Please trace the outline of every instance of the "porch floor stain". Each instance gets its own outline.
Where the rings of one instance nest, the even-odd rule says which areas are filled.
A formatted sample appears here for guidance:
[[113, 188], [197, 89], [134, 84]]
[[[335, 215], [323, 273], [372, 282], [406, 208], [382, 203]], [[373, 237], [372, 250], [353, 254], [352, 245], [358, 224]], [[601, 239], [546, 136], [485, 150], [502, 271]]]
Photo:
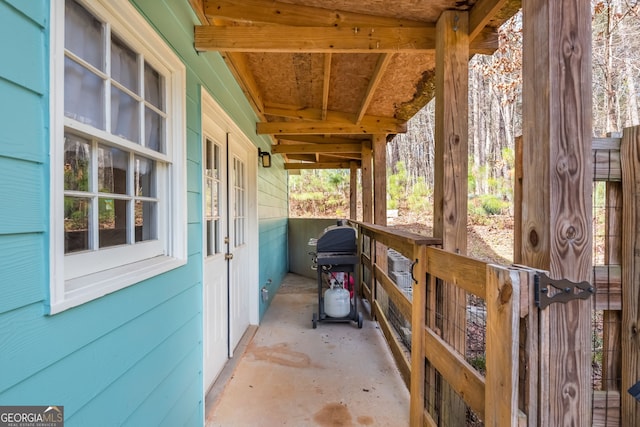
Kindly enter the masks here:
[[312, 313], [317, 312], [317, 286], [314, 280], [289, 273], [258, 328], [250, 329], [235, 351], [235, 356], [227, 365], [208, 394], [206, 400], [206, 427], [335, 426], [409, 426], [409, 393], [402, 380], [381, 330], [370, 318], [367, 311], [361, 308], [365, 321], [362, 329], [358, 329], [355, 323], [319, 323], [317, 329], [312, 329]]

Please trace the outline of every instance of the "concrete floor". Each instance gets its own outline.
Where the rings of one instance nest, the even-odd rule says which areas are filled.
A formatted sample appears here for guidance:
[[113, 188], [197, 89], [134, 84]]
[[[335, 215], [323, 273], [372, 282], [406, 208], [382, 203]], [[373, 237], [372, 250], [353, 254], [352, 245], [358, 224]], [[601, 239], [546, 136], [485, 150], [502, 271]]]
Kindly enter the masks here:
[[381, 331], [364, 310], [364, 326], [359, 330], [355, 323], [319, 323], [317, 329], [312, 329], [312, 313], [317, 311], [317, 286], [314, 280], [291, 274], [286, 277], [259, 327], [251, 329], [236, 350], [236, 355], [221, 374], [206, 398], [206, 426], [297, 426], [409, 426], [409, 393], [403, 382]]

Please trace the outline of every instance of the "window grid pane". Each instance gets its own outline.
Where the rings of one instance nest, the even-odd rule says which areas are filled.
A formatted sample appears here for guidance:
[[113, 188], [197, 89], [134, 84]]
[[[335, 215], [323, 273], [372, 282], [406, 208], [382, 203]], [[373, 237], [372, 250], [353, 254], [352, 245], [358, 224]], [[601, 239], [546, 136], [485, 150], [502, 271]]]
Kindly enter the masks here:
[[69, 197], [64, 197], [64, 206], [65, 253], [71, 253], [90, 249], [89, 218], [90, 218], [91, 198]]
[[113, 79], [121, 84], [135, 93], [140, 93], [138, 79], [137, 55], [116, 36], [112, 36], [111, 45], [111, 75]]
[[67, 57], [65, 63], [64, 111], [66, 116], [70, 118], [102, 130], [105, 130], [104, 111], [105, 85], [103, 79], [88, 69]]
[[133, 142], [140, 143], [140, 137], [139, 102], [134, 98], [125, 92], [113, 86], [111, 89], [111, 134], [122, 137]]
[[126, 244], [128, 241], [128, 235], [127, 230], [128, 216], [127, 201], [120, 199], [99, 197], [98, 202], [99, 244], [100, 248]]
[[98, 192], [104, 193], [121, 194], [127, 194], [127, 175], [129, 156], [125, 151], [116, 148], [98, 145]]
[[144, 84], [145, 90], [144, 99], [161, 111], [164, 111], [164, 99], [162, 87], [163, 83], [163, 79], [157, 71], [147, 63], [145, 61], [144, 70]]
[[99, 70], [104, 71], [105, 57], [102, 40], [104, 39], [104, 27], [102, 23], [96, 19], [84, 8], [74, 1], [67, 1], [65, 5], [65, 49], [73, 53], [87, 62]]
[[157, 216], [158, 206], [157, 202], [135, 200], [135, 242], [140, 242], [158, 239], [157, 220]]

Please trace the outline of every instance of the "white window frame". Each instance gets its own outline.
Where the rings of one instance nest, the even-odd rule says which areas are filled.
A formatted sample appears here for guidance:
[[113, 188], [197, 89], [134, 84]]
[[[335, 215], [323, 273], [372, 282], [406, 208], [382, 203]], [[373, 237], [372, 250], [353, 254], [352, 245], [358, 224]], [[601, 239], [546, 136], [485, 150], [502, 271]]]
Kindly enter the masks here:
[[[181, 266], [187, 263], [186, 160], [186, 68], [178, 57], [131, 4], [128, 0], [95, 0], [90, 3], [78, 1], [94, 15], [109, 24], [122, 40], [144, 55], [147, 62], [163, 75], [167, 89], [166, 110], [166, 153], [162, 154], [131, 143], [132, 149], [156, 159], [166, 161], [166, 171], [159, 176], [158, 187], [159, 212], [158, 240], [76, 254], [64, 255], [64, 182], [62, 168], [64, 157], [64, 129], [108, 139], [114, 136], [65, 117], [64, 112], [64, 25], [65, 1], [51, 2], [50, 57], [50, 272], [49, 314], [54, 314], [95, 299]], [[131, 252], [146, 254], [132, 262]]]

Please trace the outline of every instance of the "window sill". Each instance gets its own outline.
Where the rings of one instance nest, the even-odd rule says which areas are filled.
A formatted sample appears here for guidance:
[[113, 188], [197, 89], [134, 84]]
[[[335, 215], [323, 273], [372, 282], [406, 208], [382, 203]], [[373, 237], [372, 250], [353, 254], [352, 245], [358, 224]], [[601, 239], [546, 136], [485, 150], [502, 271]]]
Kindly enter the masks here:
[[55, 314], [96, 299], [179, 267], [186, 264], [186, 260], [165, 256], [160, 256], [92, 274], [66, 281], [64, 294], [59, 301], [51, 301], [49, 308], [49, 314]]

